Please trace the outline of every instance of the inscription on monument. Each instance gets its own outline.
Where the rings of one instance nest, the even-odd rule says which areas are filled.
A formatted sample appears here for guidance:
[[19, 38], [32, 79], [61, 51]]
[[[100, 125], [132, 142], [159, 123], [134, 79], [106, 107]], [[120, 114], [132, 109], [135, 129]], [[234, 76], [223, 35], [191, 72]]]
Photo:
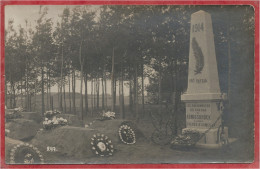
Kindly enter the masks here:
[[198, 24], [193, 24], [192, 27], [192, 32], [200, 32], [204, 31], [204, 24], [202, 23], [196, 23]]
[[193, 78], [189, 79], [190, 84], [191, 83], [195, 83], [199, 84], [203, 83], [207, 83], [207, 79], [198, 79]]
[[210, 127], [211, 125], [211, 104], [209, 103], [188, 103], [186, 105], [186, 109], [187, 113], [186, 115], [187, 127]]

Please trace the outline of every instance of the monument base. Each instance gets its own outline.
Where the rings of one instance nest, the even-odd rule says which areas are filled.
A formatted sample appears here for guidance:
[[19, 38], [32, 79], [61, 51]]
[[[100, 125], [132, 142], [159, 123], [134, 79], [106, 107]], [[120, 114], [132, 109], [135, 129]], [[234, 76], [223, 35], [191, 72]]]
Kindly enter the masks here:
[[[221, 138], [221, 127], [217, 128], [214, 128], [210, 130], [197, 142], [195, 146], [197, 147], [206, 148], [210, 148], [215, 149], [213, 148], [218, 148], [222, 147]], [[186, 130], [192, 130], [197, 131], [201, 134], [205, 133], [208, 129], [202, 129], [188, 128], [184, 128], [182, 131], [182, 133], [185, 133]], [[223, 137], [227, 139], [228, 139], [228, 128], [226, 127], [224, 127]]]

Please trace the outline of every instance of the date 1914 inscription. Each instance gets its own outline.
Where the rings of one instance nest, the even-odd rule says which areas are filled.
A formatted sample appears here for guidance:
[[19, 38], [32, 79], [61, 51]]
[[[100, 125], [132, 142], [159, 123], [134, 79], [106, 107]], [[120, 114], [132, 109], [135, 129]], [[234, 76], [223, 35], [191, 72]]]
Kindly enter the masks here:
[[192, 32], [200, 32], [204, 31], [204, 24], [202, 23], [198, 23], [193, 25], [192, 26]]

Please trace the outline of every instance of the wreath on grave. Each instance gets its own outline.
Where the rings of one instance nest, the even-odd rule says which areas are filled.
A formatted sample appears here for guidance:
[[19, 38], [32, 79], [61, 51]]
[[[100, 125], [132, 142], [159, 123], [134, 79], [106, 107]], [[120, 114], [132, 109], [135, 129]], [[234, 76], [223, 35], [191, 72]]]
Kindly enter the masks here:
[[92, 138], [91, 139], [91, 144], [93, 153], [99, 156], [112, 156], [114, 151], [114, 147], [111, 140], [106, 136], [103, 134], [101, 134], [97, 133], [99, 134], [94, 134]]
[[190, 147], [194, 146], [199, 139], [200, 139], [201, 135], [198, 131], [189, 129], [190, 130], [185, 130], [182, 134], [174, 138], [171, 143], [172, 148], [183, 147], [188, 147], [186, 146]]
[[10, 158], [10, 163], [13, 164], [43, 164], [44, 162], [43, 157], [38, 149], [32, 145], [27, 143], [22, 143], [15, 146], [11, 149]]
[[119, 128], [119, 132], [118, 130], [120, 140], [124, 143], [127, 144], [135, 144], [136, 142], [136, 138], [134, 130], [129, 126], [127, 125], [121, 125]]

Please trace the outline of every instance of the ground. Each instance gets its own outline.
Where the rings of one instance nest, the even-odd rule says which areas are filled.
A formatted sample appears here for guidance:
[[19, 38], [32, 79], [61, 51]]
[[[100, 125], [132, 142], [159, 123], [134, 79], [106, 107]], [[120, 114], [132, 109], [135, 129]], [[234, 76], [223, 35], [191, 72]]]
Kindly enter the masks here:
[[[41, 151], [46, 163], [53, 164], [65, 164], [63, 163], [72, 164], [126, 164], [159, 163], [217, 163], [234, 163], [242, 162], [240, 163], [251, 162], [254, 158], [253, 153], [254, 151], [253, 140], [248, 138], [239, 138], [234, 142], [228, 146], [224, 147], [220, 149], [204, 149], [200, 148], [180, 149], [172, 149], [170, 144], [166, 145], [159, 145], [154, 143], [151, 138], [152, 134], [155, 129], [151, 121], [149, 114], [149, 108], [146, 113], [146, 116], [137, 122], [129, 117], [126, 118], [132, 120], [136, 123], [137, 127], [143, 134], [145, 139], [141, 141], [137, 141], [136, 144], [131, 145], [127, 145], [121, 142], [114, 142], [115, 151], [113, 156], [107, 157], [100, 157], [93, 154], [89, 154], [85, 156], [76, 156], [78, 152], [75, 150], [75, 156], [71, 155], [65, 155], [58, 152], [48, 152], [42, 149]], [[84, 123], [88, 124], [98, 117], [90, 116], [85, 119]], [[103, 126], [102, 131], [105, 132], [109, 130], [112, 130], [114, 126], [110, 125], [108, 126]], [[72, 139], [72, 138], [78, 142], [87, 142], [87, 139], [78, 140], [71, 135], [68, 139]], [[76, 146], [75, 141], [71, 141], [69, 146]], [[115, 128], [115, 134], [117, 134], [117, 128]], [[62, 142], [62, 140], [52, 140], [55, 141]], [[117, 137], [112, 139], [118, 139]], [[78, 149], [81, 149], [80, 145]], [[8, 153], [6, 157], [8, 158]], [[27, 142], [31, 143], [30, 141]]]
[[55, 156], [49, 155], [44, 158], [47, 163], [69, 163], [98, 164], [119, 164], [117, 163], [129, 164], [138, 163], [136, 164], [149, 163], [202, 163], [218, 163], [248, 162], [252, 162], [252, 155], [253, 147], [247, 149], [250, 144], [247, 140], [239, 140], [231, 144], [227, 147], [223, 147], [222, 149], [204, 149], [200, 148], [182, 149], [171, 149], [170, 145], [166, 145], [162, 146], [154, 143], [151, 140], [147, 139], [147, 141], [142, 141], [141, 143], [137, 143], [133, 145], [126, 145], [122, 143], [115, 145], [116, 150], [113, 156], [109, 157], [101, 157], [93, 155], [93, 157], [80, 159], [78, 158], [70, 158], [62, 156], [56, 155]]

